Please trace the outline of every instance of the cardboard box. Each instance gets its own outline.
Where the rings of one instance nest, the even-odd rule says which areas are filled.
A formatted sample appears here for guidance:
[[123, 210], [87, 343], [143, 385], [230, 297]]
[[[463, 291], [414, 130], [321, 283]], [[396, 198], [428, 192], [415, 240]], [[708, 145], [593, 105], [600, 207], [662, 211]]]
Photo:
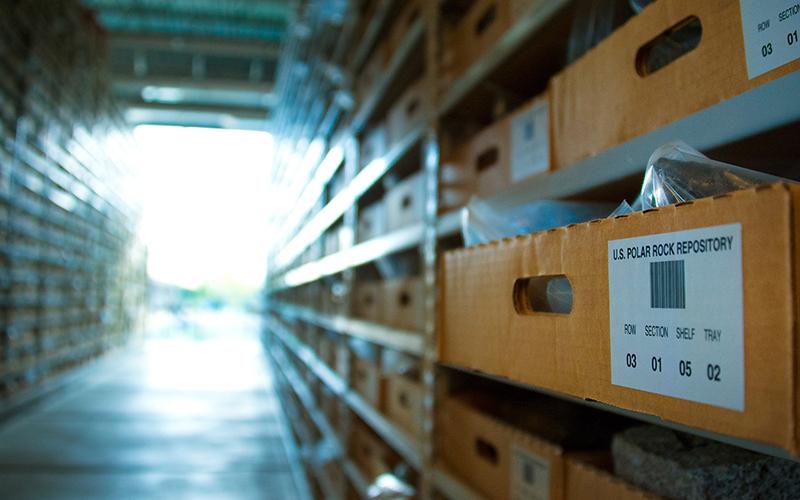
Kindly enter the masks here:
[[377, 123], [370, 126], [365, 133], [360, 144], [359, 168], [362, 169], [374, 160], [382, 157], [387, 153], [389, 145], [388, 135], [386, 126], [382, 123]]
[[563, 498], [564, 463], [560, 447], [514, 428], [472, 407], [465, 401], [450, 397], [439, 403], [436, 424], [437, 447], [439, 459], [463, 481], [488, 498], [504, 499], [519, 498], [542, 498], [559, 499]]
[[391, 466], [392, 462], [391, 453], [387, 446], [363, 424], [354, 424], [352, 428], [350, 442], [350, 454], [356, 464], [364, 474], [367, 481], [371, 483], [376, 477], [383, 473], [391, 471]]
[[565, 500], [588, 500], [607, 499], [633, 500], [656, 499], [656, 495], [646, 492], [614, 475], [610, 454], [606, 451], [600, 452], [586, 452], [566, 453], [565, 458], [565, 473], [564, 496]]
[[336, 362], [336, 352], [338, 343], [334, 337], [324, 332], [320, 337], [318, 343], [318, 355], [321, 361], [323, 361], [329, 368], [333, 369]]
[[449, 63], [445, 68], [451, 68], [455, 74], [460, 75], [469, 68], [471, 64], [486, 54], [530, 6], [531, 2], [527, 0], [477, 0], [454, 28], [452, 36], [454, 42], [452, 52], [447, 54], [444, 63]]
[[377, 409], [381, 408], [382, 400], [382, 391], [383, 381], [379, 365], [375, 361], [354, 355], [352, 358], [351, 383], [354, 389], [363, 396], [365, 400]]
[[415, 439], [421, 439], [422, 433], [423, 411], [423, 401], [424, 391], [421, 384], [403, 375], [392, 375], [387, 377], [386, 382], [385, 412], [387, 417], [403, 430]]
[[[563, 168], [749, 90], [800, 68], [800, 63], [796, 60], [749, 80], [739, 3], [726, 0], [712, 0], [701, 2], [690, 0], [655, 1], [580, 59], [552, 79], [554, 162], [557, 168]], [[650, 42], [677, 26], [688, 26], [684, 22], [693, 17], [699, 19], [702, 26], [702, 36], [696, 48], [655, 71], [645, 69], [642, 62], [650, 51]], [[769, 19], [773, 13], [765, 12], [763, 18]]]
[[355, 91], [356, 99], [360, 105], [369, 98], [374, 88], [380, 81], [383, 77], [384, 70], [388, 61], [387, 45], [381, 41], [377, 43], [367, 61], [355, 81]]
[[387, 117], [387, 127], [389, 143], [390, 147], [400, 142], [417, 127], [423, 125], [424, 121], [428, 95], [424, 86], [425, 76], [421, 78], [409, 85], [389, 110]]
[[414, 332], [422, 332], [425, 324], [425, 317], [424, 300], [425, 296], [424, 283], [420, 277], [407, 277], [384, 281], [383, 299], [384, 303], [384, 322], [391, 327]]
[[384, 311], [384, 288], [382, 283], [378, 281], [371, 281], [367, 282], [360, 282], [355, 285], [355, 295], [353, 303], [354, 313], [356, 317], [379, 323], [383, 321], [385, 316]]
[[421, 18], [423, 14], [422, 11], [423, 7], [420, 0], [408, 0], [403, 3], [400, 11], [394, 19], [391, 25], [387, 39], [387, 48], [391, 58], [402, 43], [410, 29], [417, 19]]
[[387, 229], [387, 220], [386, 207], [381, 200], [359, 211], [359, 215], [357, 231], [357, 242], [363, 242], [380, 236], [386, 233]]
[[419, 172], [401, 181], [389, 191], [385, 197], [387, 228], [389, 232], [398, 230], [423, 221], [424, 217], [425, 179], [424, 172]]
[[462, 147], [457, 149], [449, 160], [444, 162], [441, 171], [441, 206], [447, 211], [465, 205], [471, 196], [488, 197], [503, 191], [512, 185], [540, 173], [550, 171], [550, 140], [548, 95], [544, 94], [532, 99], [504, 118], [481, 131]]
[[[778, 184], [582, 224], [446, 253], [443, 258], [442, 315], [439, 360], [523, 383], [652, 415], [690, 426], [776, 446], [798, 456], [798, 364], [796, 348], [800, 266], [800, 247], [797, 242], [800, 187]], [[567, 276], [573, 302], [567, 314], [552, 313], [525, 295], [556, 276]], [[672, 276], [676, 281], [664, 280], [661, 270], [670, 257], [656, 257], [671, 248], [686, 267]], [[663, 296], [677, 299], [682, 274], [683, 303], [664, 304]], [[700, 240], [709, 240], [708, 247], [693, 246]]]

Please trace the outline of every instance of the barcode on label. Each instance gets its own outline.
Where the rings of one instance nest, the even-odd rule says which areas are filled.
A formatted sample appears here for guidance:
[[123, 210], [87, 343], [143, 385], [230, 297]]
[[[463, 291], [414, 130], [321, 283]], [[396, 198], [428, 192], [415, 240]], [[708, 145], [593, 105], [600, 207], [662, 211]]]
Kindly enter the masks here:
[[670, 261], [650, 262], [650, 271], [651, 308], [668, 309], [685, 309], [685, 281], [684, 260], [674, 260]]

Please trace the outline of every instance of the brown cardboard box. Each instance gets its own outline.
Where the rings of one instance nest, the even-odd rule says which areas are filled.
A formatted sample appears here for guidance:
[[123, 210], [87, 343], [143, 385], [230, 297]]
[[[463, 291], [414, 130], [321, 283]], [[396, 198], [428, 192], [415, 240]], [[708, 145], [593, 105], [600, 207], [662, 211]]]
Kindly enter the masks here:
[[[800, 61], [796, 60], [751, 80], [747, 71], [739, 3], [726, 0], [672, 0], [654, 2], [597, 46], [554, 78], [551, 82], [554, 161], [556, 168], [565, 168], [579, 161], [742, 93], [800, 68]], [[702, 37], [698, 46], [666, 66], [648, 74], [641, 64], [649, 43], [667, 30], [684, 22], [691, 16], [697, 17], [702, 25]]]
[[387, 39], [388, 52], [391, 58], [402, 43], [408, 32], [416, 20], [422, 17], [422, 5], [420, 0], [407, 0], [402, 3], [402, 7], [396, 18], [392, 22]]
[[354, 313], [357, 317], [370, 321], [381, 323], [384, 319], [384, 288], [382, 283], [378, 281], [369, 281], [367, 282], [358, 282], [355, 287], [355, 295], [353, 303]]
[[357, 230], [357, 241], [360, 243], [380, 236], [386, 233], [387, 229], [387, 220], [386, 207], [383, 201], [378, 201], [360, 211]]
[[383, 294], [384, 320], [386, 324], [392, 327], [413, 332], [421, 332], [424, 327], [425, 314], [424, 307], [424, 283], [420, 277], [408, 277], [385, 281]]
[[350, 445], [350, 455], [366, 477], [367, 481], [371, 483], [380, 474], [391, 471], [391, 452], [383, 442], [372, 433], [372, 431], [362, 424], [356, 424], [352, 426]]
[[379, 365], [374, 361], [353, 355], [352, 360], [352, 368], [351, 372], [353, 388], [369, 403], [375, 408], [380, 409], [382, 402], [382, 388], [383, 382]]
[[390, 147], [400, 142], [411, 132], [418, 126], [423, 124], [425, 110], [427, 103], [428, 94], [425, 89], [424, 83], [426, 78], [424, 76], [408, 86], [390, 109], [387, 116], [387, 126], [388, 138]]
[[486, 197], [496, 194], [521, 181], [550, 169], [550, 140], [548, 95], [544, 94], [528, 101], [509, 115], [481, 131], [466, 144], [454, 152], [453, 157], [442, 164], [441, 177], [443, 198], [441, 205], [449, 210], [465, 205], [471, 196]]
[[423, 221], [424, 215], [425, 177], [423, 172], [419, 172], [405, 179], [389, 190], [385, 197], [386, 214], [388, 231], [395, 231]]
[[368, 99], [374, 88], [382, 78], [384, 70], [388, 61], [387, 45], [382, 41], [377, 43], [355, 82], [355, 94], [359, 105]]
[[[562, 228], [446, 253], [443, 264], [442, 330], [439, 339], [439, 361], [462, 366], [527, 384], [656, 416], [682, 424], [773, 445], [798, 455], [798, 363], [796, 350], [800, 265], [800, 246], [797, 241], [800, 206], [800, 187], [779, 184]], [[730, 235], [713, 241], [730, 241], [722, 250], [684, 256], [691, 280], [683, 287], [688, 301], [667, 311], [658, 297], [666, 289], [658, 275], [639, 282], [641, 275], [609, 293], [609, 270], [641, 262], [651, 270], [658, 258], [641, 256], [650, 244], [630, 245], [625, 260], [612, 251], [626, 239], [672, 233], [702, 228], [694, 242], [713, 231]], [[541, 311], [544, 307], [526, 304], [524, 281], [518, 279], [565, 275], [571, 284], [572, 304], [568, 315]], [[612, 382], [612, 345], [635, 341], [643, 343], [638, 351], [616, 351], [618, 373], [636, 375], [636, 381], [666, 376], [663, 388], [636, 389]], [[646, 334], [645, 325], [611, 329], [611, 310], [636, 305], [631, 314], [655, 314], [652, 325], [666, 324], [665, 337]], [[728, 351], [722, 359], [694, 357], [694, 370], [688, 369], [687, 360], [669, 355], [681, 349]], [[678, 327], [701, 327], [707, 323], [712, 335], [699, 333], [696, 339]], [[714, 334], [717, 323], [727, 321], [724, 339]], [[683, 313], [700, 315], [702, 325], [689, 321]], [[690, 401], [687, 391], [695, 387], [703, 392]], [[666, 351], [663, 365], [649, 356]], [[717, 388], [727, 387], [732, 396], [729, 404], [726, 391]], [[719, 272], [718, 262], [730, 266]]]
[[452, 54], [448, 54], [445, 63], [449, 62], [454, 73], [459, 75], [468, 69], [471, 64], [476, 61], [491, 49], [530, 5], [530, 0], [477, 0], [456, 26], [452, 37], [454, 41]]
[[323, 333], [318, 342], [318, 356], [328, 367], [332, 369], [335, 367], [336, 359], [336, 351], [338, 343], [333, 336]]
[[607, 499], [633, 500], [654, 499], [659, 497], [642, 490], [613, 475], [610, 454], [606, 451], [602, 452], [585, 452], [569, 453], [565, 455], [565, 475], [564, 496], [565, 500], [586, 500]]
[[421, 384], [403, 375], [392, 375], [387, 377], [386, 382], [385, 412], [387, 417], [403, 430], [416, 439], [422, 436], [423, 402], [424, 392]]
[[519, 498], [542, 498], [559, 499], [563, 498], [564, 463], [560, 447], [514, 428], [472, 407], [465, 401], [453, 397], [444, 399], [439, 405], [436, 420], [436, 430], [438, 455], [448, 469], [488, 498], [504, 499]]

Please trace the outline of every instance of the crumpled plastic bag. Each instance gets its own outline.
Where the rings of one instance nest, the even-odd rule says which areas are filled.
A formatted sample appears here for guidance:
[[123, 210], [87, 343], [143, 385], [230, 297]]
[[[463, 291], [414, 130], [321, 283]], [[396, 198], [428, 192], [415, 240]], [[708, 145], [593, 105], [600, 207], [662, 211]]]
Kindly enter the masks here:
[[640, 193], [633, 205], [623, 202], [611, 215], [622, 215], [633, 211], [644, 210], [726, 193], [787, 180], [779, 177], [713, 160], [682, 142], [678, 141], [667, 144], [656, 149], [649, 159]]
[[384, 473], [377, 477], [375, 481], [368, 487], [367, 495], [369, 499], [380, 500], [404, 500], [414, 498], [416, 491], [412, 486], [402, 480], [396, 475], [389, 473]]
[[466, 246], [471, 246], [499, 239], [532, 233], [566, 225], [606, 217], [613, 206], [606, 203], [546, 200], [535, 201], [512, 209], [501, 211], [495, 210], [490, 204], [473, 197], [462, 211], [462, 232]]

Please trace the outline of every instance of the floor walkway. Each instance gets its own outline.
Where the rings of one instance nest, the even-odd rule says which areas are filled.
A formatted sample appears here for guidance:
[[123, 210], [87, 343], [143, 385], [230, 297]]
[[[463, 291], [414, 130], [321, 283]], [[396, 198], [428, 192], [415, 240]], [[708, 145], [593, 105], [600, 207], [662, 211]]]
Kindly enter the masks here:
[[0, 498], [27, 499], [231, 499], [296, 498], [295, 490], [285, 450], [279, 416], [280, 409], [258, 342], [258, 318], [239, 314], [201, 314], [181, 323], [162, 316], [158, 330], [145, 341], [109, 356], [89, 367], [85, 375], [35, 408], [2, 424], [0, 428]]

